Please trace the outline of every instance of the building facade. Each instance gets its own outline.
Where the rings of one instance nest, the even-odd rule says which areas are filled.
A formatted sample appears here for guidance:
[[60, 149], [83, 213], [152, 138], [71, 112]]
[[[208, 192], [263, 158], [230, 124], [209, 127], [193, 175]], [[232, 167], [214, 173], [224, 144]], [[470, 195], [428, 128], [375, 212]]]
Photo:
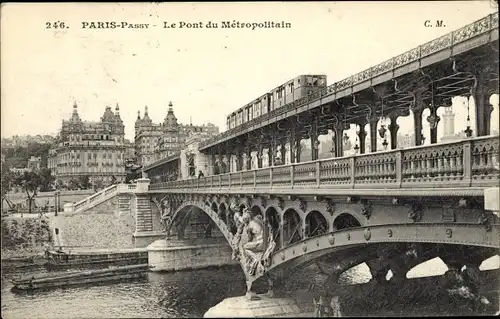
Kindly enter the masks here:
[[27, 166], [28, 170], [33, 171], [39, 171], [41, 167], [41, 157], [39, 157], [31, 156], [28, 162]]
[[78, 179], [84, 176], [88, 176], [91, 183], [102, 182], [103, 186], [115, 181], [119, 182], [125, 180], [125, 154], [126, 148], [124, 136], [124, 125], [119, 113], [119, 106], [116, 104], [115, 113], [107, 106], [100, 121], [93, 122], [83, 121], [79, 118], [76, 102], [73, 107], [73, 114], [69, 120], [63, 120], [62, 127], [55, 146], [49, 151], [48, 166], [53, 172], [56, 179], [66, 184], [71, 180]]
[[180, 152], [189, 136], [194, 133], [200, 133], [206, 136], [212, 136], [219, 133], [219, 128], [212, 123], [197, 126], [191, 124], [187, 125], [183, 124], [179, 124], [173, 110], [173, 106], [170, 101], [167, 114], [162, 123], [153, 123], [148, 114], [148, 109], [146, 105], [144, 115], [141, 119], [139, 110], [135, 126], [135, 147], [137, 164], [146, 165]]

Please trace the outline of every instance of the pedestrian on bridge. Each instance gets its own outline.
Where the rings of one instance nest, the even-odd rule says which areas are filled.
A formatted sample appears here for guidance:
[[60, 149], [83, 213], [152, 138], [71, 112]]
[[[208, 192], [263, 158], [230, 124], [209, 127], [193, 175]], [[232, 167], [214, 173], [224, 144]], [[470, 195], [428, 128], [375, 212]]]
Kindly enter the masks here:
[[204, 177], [204, 175], [202, 171], [200, 170], [199, 169], [198, 175], [198, 179], [199, 179], [203, 177]]

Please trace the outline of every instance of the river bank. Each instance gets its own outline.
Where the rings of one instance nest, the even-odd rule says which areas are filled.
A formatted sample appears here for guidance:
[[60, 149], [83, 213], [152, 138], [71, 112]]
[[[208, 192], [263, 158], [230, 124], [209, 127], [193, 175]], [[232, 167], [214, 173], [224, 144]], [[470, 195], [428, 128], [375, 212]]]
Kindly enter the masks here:
[[43, 216], [36, 218], [2, 218], [1, 223], [2, 240], [1, 243], [1, 259], [2, 265], [10, 265], [30, 263], [37, 259], [44, 256], [46, 250], [50, 247], [53, 237], [49, 219], [48, 217]]

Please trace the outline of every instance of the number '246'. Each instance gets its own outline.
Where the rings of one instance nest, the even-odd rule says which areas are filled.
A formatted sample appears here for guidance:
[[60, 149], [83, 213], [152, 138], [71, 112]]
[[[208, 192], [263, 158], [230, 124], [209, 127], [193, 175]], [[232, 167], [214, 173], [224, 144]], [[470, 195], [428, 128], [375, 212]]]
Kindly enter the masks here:
[[68, 28], [64, 22], [58, 21], [56, 22], [46, 22], [46, 29], [55, 29], [62, 28], [60, 29]]

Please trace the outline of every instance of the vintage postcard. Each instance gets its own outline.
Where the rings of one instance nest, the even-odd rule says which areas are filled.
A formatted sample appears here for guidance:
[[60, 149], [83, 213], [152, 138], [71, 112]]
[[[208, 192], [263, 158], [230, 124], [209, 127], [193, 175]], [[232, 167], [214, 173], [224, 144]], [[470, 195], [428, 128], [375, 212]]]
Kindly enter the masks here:
[[498, 1], [363, 1], [283, 2], [3, 3], [1, 7], [1, 212], [2, 318], [109, 318], [240, 317], [445, 316], [498, 314], [500, 249], [499, 56]]

